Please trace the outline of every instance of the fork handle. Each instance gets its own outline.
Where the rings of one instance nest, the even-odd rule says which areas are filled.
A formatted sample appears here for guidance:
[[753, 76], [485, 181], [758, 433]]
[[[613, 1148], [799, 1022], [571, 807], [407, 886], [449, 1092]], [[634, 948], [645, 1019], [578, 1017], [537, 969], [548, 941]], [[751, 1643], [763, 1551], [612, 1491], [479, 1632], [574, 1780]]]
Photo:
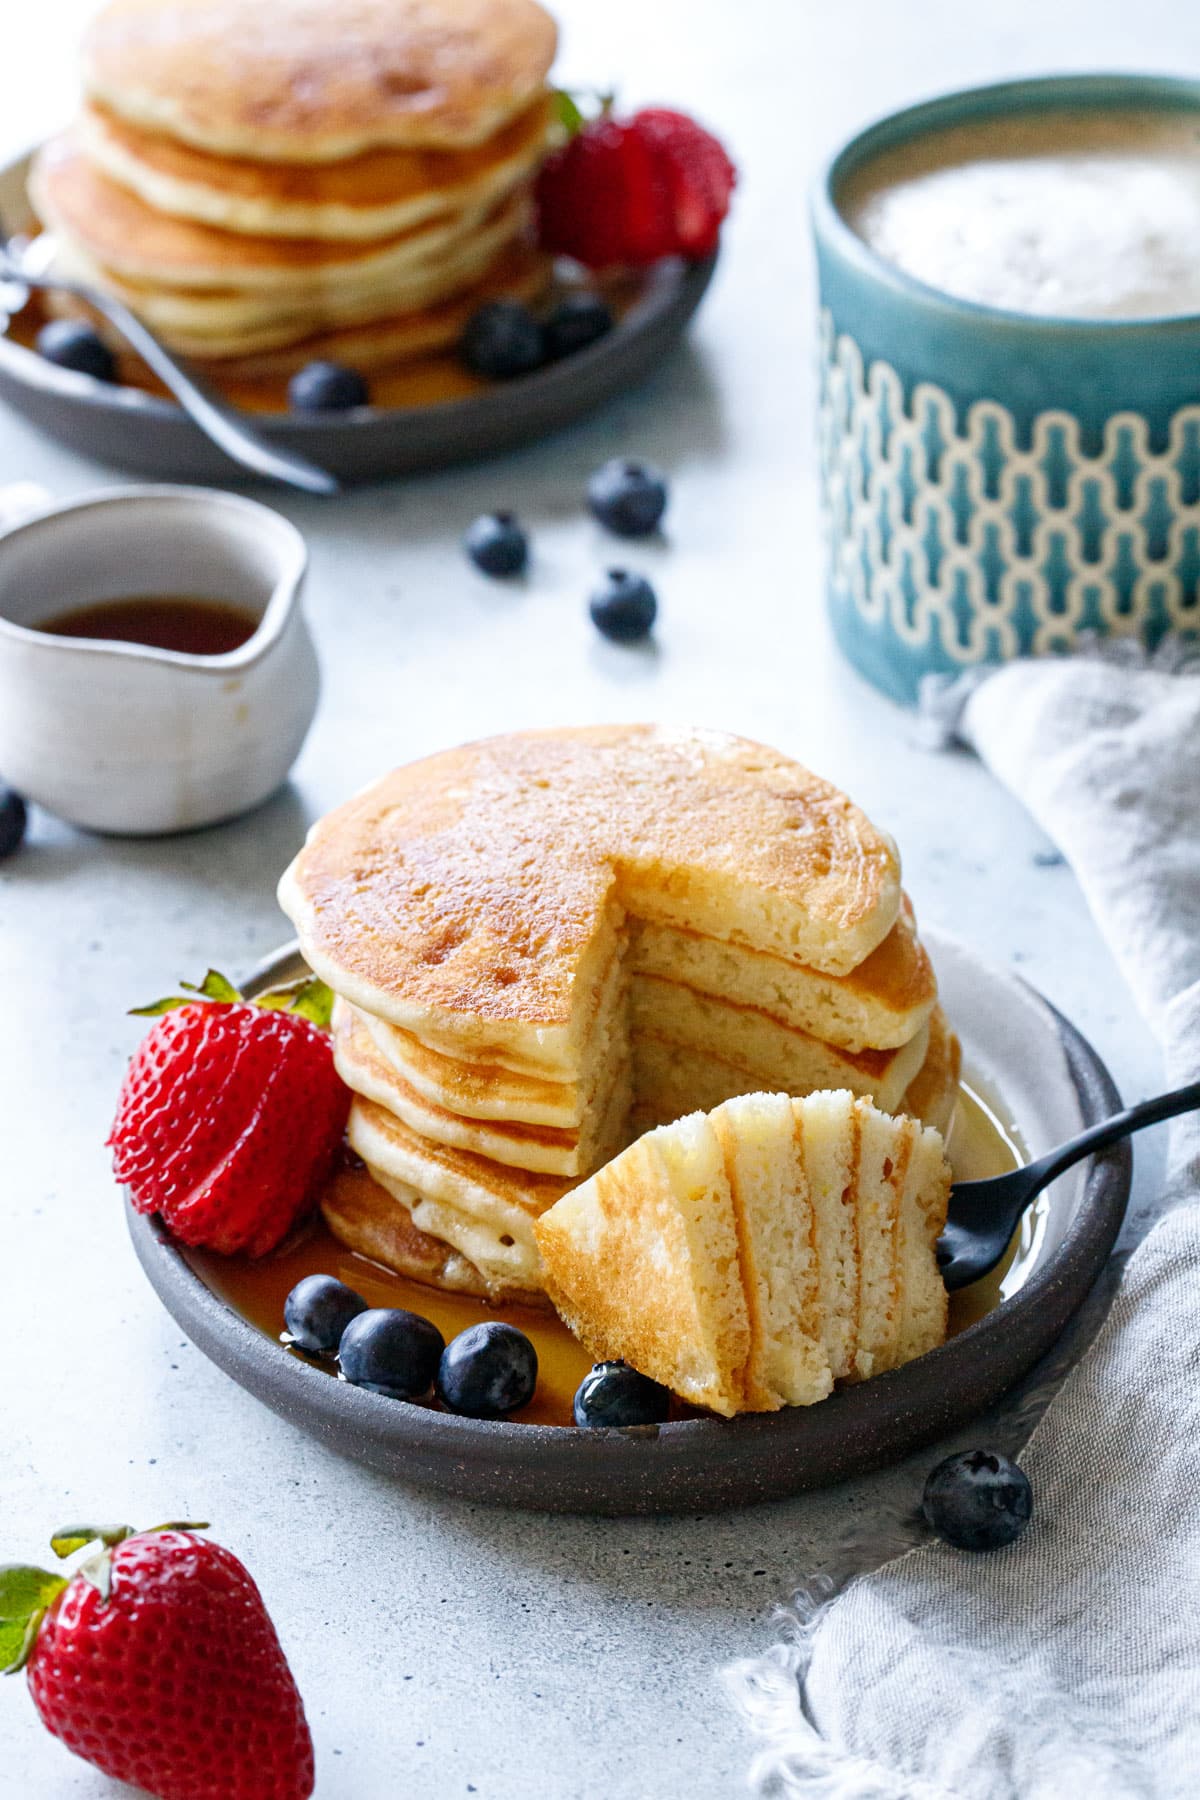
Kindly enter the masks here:
[[1070, 1140], [1027, 1168], [1031, 1181], [1030, 1198], [1083, 1158], [1111, 1147], [1140, 1130], [1200, 1108], [1200, 1080], [1173, 1091], [1142, 1102], [1105, 1120]]
[[[314, 494], [330, 495], [340, 491], [334, 476], [299, 455], [277, 449], [248, 427], [233, 410], [220, 403], [175, 359], [128, 307], [114, 297], [92, 290], [73, 289], [69, 283], [47, 283], [75, 293], [107, 318], [166, 386], [184, 410], [207, 436], [235, 462], [255, 473]], [[18, 274], [16, 279], [29, 280]]]

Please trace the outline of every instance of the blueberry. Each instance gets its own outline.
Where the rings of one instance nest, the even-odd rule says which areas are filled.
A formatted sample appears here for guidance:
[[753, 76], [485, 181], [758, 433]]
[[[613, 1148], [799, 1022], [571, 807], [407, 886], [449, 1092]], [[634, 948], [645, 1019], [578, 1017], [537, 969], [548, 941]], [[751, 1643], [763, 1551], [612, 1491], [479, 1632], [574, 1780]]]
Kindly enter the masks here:
[[573, 1409], [575, 1422], [579, 1427], [623, 1427], [664, 1423], [668, 1416], [670, 1397], [668, 1389], [638, 1372], [622, 1361], [609, 1361], [596, 1364], [583, 1379], [575, 1396]]
[[631, 642], [646, 637], [653, 627], [657, 613], [657, 601], [653, 588], [644, 577], [623, 569], [610, 569], [607, 573], [606, 585], [593, 594], [589, 604], [590, 615], [598, 630], [607, 637], [618, 642]]
[[330, 361], [314, 361], [304, 366], [291, 377], [288, 389], [289, 404], [294, 411], [313, 413], [345, 411], [369, 404], [369, 391], [363, 376], [355, 369]]
[[473, 1325], [456, 1336], [442, 1353], [437, 1378], [437, 1394], [450, 1411], [478, 1419], [501, 1419], [529, 1403], [535, 1392], [538, 1368], [536, 1350], [526, 1335], [509, 1324], [497, 1321]]
[[345, 1328], [353, 1318], [367, 1310], [367, 1303], [360, 1295], [332, 1276], [325, 1274], [313, 1274], [302, 1279], [287, 1296], [284, 1309], [285, 1326], [295, 1344], [301, 1349], [315, 1353], [332, 1353], [337, 1350]]
[[524, 304], [511, 300], [498, 300], [486, 304], [472, 315], [463, 334], [460, 347], [463, 360], [474, 373], [493, 379], [505, 379], [531, 372], [545, 362], [546, 346], [542, 328]]
[[341, 1373], [350, 1383], [396, 1399], [415, 1399], [423, 1397], [432, 1385], [445, 1344], [442, 1335], [431, 1322], [405, 1309], [371, 1309], [354, 1316], [343, 1332], [338, 1351]]
[[922, 1508], [927, 1523], [940, 1538], [956, 1547], [973, 1551], [989, 1551], [1012, 1543], [1025, 1529], [1032, 1512], [1032, 1489], [1027, 1477], [1018, 1465], [999, 1453], [975, 1450], [946, 1458], [932, 1470], [925, 1484]]
[[668, 496], [667, 483], [662, 473], [650, 464], [619, 458], [605, 463], [590, 476], [587, 488], [588, 506], [599, 522], [617, 535], [632, 538], [648, 535], [657, 528], [666, 508]]
[[14, 854], [20, 846], [24, 838], [27, 822], [26, 804], [20, 795], [0, 781], [0, 861]]
[[544, 328], [547, 355], [552, 361], [569, 356], [585, 348], [609, 332], [614, 324], [613, 314], [604, 300], [592, 292], [582, 290], [566, 295], [549, 314]]
[[528, 538], [512, 512], [497, 512], [482, 515], [475, 519], [464, 536], [464, 546], [471, 560], [479, 570], [490, 576], [507, 577], [519, 574], [525, 569], [528, 559]]
[[81, 320], [56, 319], [43, 326], [37, 334], [36, 347], [43, 358], [59, 367], [85, 374], [103, 382], [113, 382], [116, 376], [116, 362], [113, 354], [92, 326]]

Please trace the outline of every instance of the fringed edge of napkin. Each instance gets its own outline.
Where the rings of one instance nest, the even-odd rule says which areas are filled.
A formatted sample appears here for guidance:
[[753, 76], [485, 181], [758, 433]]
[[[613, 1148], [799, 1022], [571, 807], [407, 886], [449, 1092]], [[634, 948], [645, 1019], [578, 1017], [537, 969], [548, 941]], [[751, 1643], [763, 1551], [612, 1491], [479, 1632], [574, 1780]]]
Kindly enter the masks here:
[[[760, 1793], [816, 1800], [956, 1800], [925, 1781], [865, 1759], [826, 1738], [810, 1713], [805, 1690], [817, 1634], [829, 1611], [853, 1584], [888, 1564], [900, 1561], [933, 1542], [917, 1509], [892, 1507], [874, 1515], [869, 1526], [848, 1532], [836, 1549], [833, 1569], [808, 1578], [771, 1617], [783, 1640], [758, 1657], [743, 1659], [720, 1671], [721, 1684], [735, 1709], [762, 1745], [749, 1770], [749, 1785]], [[1105, 1320], [1125, 1257], [1113, 1257], [1072, 1324], [988, 1434], [990, 1445], [1016, 1457], [1029, 1441], [1063, 1382]]]
[[[921, 747], [936, 751], [969, 746], [969, 738], [962, 732], [963, 716], [970, 700], [980, 687], [1012, 665], [1000, 663], [976, 667], [954, 676], [929, 673], [921, 679], [918, 695], [915, 739]], [[1152, 652], [1137, 639], [1126, 637], [1102, 637], [1093, 632], [1081, 634], [1072, 656], [1120, 667], [1196, 677], [1200, 675], [1200, 642], [1175, 633], [1166, 635]]]

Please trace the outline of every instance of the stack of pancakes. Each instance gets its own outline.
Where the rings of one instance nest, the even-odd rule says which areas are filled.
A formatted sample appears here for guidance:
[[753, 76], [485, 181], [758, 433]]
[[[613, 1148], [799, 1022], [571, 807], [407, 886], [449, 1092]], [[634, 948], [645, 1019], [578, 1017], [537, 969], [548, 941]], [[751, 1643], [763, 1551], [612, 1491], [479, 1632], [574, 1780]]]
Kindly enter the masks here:
[[519, 734], [461, 748], [396, 771], [317, 824], [279, 889], [309, 964], [338, 995], [333, 1028], [338, 1068], [355, 1093], [348, 1135], [376, 1181], [335, 1193], [326, 1215], [340, 1238], [391, 1267], [490, 1296], [541, 1293], [544, 1284], [534, 1220], [645, 1129], [748, 1092], [838, 1088], [945, 1125], [957, 1094], [959, 1046], [937, 1006], [936, 982], [902, 890], [895, 847], [844, 795], [788, 759], [739, 738], [640, 726]]
[[532, 181], [546, 146], [552, 112], [545, 80], [557, 45], [554, 23], [534, 0], [111, 0], [84, 40], [84, 107], [73, 128], [44, 147], [33, 163], [29, 189], [37, 215], [56, 240], [58, 271], [120, 296], [175, 351], [246, 375], [285, 373], [319, 356], [368, 370], [453, 344], [475, 307], [500, 294], [531, 298], [545, 281], [545, 262], [529, 244]]
[[836, 1379], [866, 1377], [903, 1364], [944, 1341], [948, 1304], [935, 1250], [945, 1221], [952, 1177], [939, 1132], [887, 1114], [845, 1092], [820, 1092], [798, 1100], [776, 1094], [751, 1094], [649, 1133], [543, 1215], [535, 1227], [550, 1291], [561, 1314], [597, 1360], [621, 1359], [688, 1400], [726, 1415], [815, 1403], [830, 1393]]

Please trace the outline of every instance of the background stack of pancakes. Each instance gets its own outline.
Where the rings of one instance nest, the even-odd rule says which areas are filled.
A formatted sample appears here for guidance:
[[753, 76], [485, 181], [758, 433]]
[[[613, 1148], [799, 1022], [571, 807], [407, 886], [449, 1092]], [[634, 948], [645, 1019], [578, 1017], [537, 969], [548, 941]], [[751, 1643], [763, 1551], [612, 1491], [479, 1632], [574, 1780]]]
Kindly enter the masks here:
[[330, 1208], [330, 1224], [342, 1239], [391, 1266], [430, 1278], [429, 1241], [450, 1249], [432, 1272], [438, 1282], [492, 1295], [537, 1292], [543, 1285], [533, 1220], [644, 1129], [745, 1093], [841, 1089], [945, 1127], [958, 1092], [959, 1046], [937, 1006], [937, 983], [900, 885], [896, 848], [840, 792], [776, 753], [725, 735], [636, 727], [607, 727], [495, 738], [400, 769], [315, 826], [279, 891], [309, 964], [338, 994], [334, 1025], [337, 1066], [355, 1093], [349, 1139], [379, 1185]]
[[499, 294], [530, 298], [545, 282], [545, 263], [529, 244], [531, 184], [546, 145], [552, 111], [545, 81], [556, 47], [555, 26], [535, 0], [111, 0], [84, 41], [84, 108], [74, 127], [38, 153], [29, 185], [35, 210], [57, 241], [60, 271], [118, 294], [176, 351], [248, 375], [285, 373], [319, 356], [368, 370], [453, 344], [474, 308]]

